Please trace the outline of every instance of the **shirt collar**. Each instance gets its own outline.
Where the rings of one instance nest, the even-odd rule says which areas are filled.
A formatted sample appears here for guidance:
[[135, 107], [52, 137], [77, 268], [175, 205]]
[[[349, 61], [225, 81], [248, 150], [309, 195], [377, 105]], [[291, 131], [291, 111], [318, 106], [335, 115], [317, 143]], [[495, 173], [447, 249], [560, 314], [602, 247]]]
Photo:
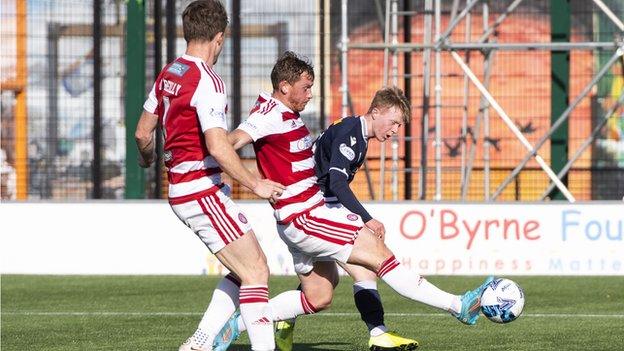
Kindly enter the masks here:
[[202, 63], [206, 64], [201, 58], [194, 56], [186, 54], [183, 54], [182, 57], [183, 59], [194, 62], [198, 63]]
[[299, 118], [300, 114], [296, 112], [293, 111], [284, 104], [279, 100], [274, 98], [270, 94], [266, 92], [262, 92], [259, 97], [267, 101], [271, 100], [276, 103], [276, 106], [278, 110], [282, 115], [282, 117], [284, 121], [292, 119], [294, 120]]
[[364, 116], [360, 116], [359, 118], [361, 122], [362, 132], [362, 136], [366, 144], [368, 143], [367, 127], [367, 123], [365, 118]]

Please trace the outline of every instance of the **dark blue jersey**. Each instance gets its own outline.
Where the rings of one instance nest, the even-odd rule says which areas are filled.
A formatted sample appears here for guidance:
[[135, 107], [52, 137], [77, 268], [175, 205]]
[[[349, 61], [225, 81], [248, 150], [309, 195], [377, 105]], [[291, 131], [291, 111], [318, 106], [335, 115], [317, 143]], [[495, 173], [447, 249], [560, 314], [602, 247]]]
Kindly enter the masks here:
[[328, 202], [337, 201], [341, 203], [352, 212], [361, 216], [364, 222], [368, 222], [372, 218], [357, 199], [348, 185], [353, 179], [355, 174], [365, 160], [367, 150], [366, 123], [363, 117], [347, 117], [333, 123], [316, 141], [314, 154], [315, 162], [315, 169], [319, 184]]

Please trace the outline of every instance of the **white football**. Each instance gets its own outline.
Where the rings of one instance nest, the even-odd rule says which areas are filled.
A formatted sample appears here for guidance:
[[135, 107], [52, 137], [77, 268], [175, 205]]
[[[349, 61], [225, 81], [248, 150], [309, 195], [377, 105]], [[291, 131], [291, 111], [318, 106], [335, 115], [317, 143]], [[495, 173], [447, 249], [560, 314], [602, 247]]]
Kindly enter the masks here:
[[508, 323], [513, 321], [521, 315], [525, 302], [525, 298], [524, 293], [521, 287], [513, 281], [505, 278], [497, 278], [488, 285], [481, 296], [481, 312], [490, 320], [497, 323]]

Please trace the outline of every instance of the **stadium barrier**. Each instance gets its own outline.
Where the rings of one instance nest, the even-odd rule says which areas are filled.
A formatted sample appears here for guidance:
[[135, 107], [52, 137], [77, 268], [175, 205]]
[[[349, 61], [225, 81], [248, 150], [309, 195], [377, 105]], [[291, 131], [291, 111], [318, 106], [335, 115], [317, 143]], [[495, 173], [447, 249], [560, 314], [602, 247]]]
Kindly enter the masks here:
[[[386, 241], [398, 259], [411, 270], [427, 275], [441, 274], [448, 275], [624, 275], [624, 205], [620, 202], [575, 204], [541, 203], [507, 204], [404, 203], [368, 203], [370, 212], [383, 221], [387, 230]], [[190, 231], [176, 217], [165, 202], [128, 201], [118, 202], [42, 203], [2, 203], [1, 268], [2, 274], [221, 274], [226, 271]], [[268, 259], [272, 274], [293, 274], [292, 262], [286, 247], [277, 236], [271, 208], [264, 202], [240, 202], [241, 207], [251, 222]]]

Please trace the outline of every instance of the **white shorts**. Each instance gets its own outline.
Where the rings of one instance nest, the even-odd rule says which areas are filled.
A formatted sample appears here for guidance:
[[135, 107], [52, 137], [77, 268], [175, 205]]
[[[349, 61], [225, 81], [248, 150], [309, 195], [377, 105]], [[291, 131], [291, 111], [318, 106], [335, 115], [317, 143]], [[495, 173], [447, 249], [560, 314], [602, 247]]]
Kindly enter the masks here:
[[346, 262], [350, 255], [353, 248], [353, 244], [363, 223], [359, 216], [351, 212], [340, 204], [324, 204], [296, 217], [288, 224], [278, 224], [277, 229], [280, 236], [287, 245], [293, 257], [295, 271], [300, 274], [305, 274], [311, 271], [315, 261], [333, 261]]
[[195, 232], [195, 233], [209, 249], [212, 253], [216, 253], [224, 247], [242, 236], [251, 229], [249, 222], [240, 209], [226, 194], [229, 188], [223, 185], [222, 188], [214, 187], [208, 190], [190, 195], [177, 198], [170, 198], [169, 202], [174, 212], [182, 222]]

